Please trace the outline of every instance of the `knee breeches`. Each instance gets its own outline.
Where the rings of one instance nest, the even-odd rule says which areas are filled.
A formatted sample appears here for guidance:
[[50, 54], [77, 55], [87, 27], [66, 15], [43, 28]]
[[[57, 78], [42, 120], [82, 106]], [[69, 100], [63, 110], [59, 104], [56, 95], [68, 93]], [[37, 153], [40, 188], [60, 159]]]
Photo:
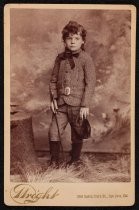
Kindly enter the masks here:
[[[75, 107], [67, 105], [65, 105], [61, 107], [60, 106], [56, 115], [56, 117], [53, 113], [52, 120], [49, 131], [49, 140], [52, 141], [59, 141], [61, 136], [62, 136], [65, 129], [68, 123], [70, 124], [71, 128], [71, 141], [74, 143], [78, 143], [82, 140], [79, 135], [79, 132], [81, 128], [81, 119], [79, 117], [80, 107]], [[56, 119], [57, 116], [57, 121]], [[59, 135], [60, 133], [60, 136]]]

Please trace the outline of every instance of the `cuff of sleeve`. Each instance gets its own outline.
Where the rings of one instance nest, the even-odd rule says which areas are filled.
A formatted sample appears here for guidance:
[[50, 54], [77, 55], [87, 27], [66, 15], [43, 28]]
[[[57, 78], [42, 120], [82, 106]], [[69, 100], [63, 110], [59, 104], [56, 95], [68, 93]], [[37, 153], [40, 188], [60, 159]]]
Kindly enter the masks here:
[[57, 96], [54, 96], [54, 99], [57, 99]]
[[56, 92], [52, 92], [52, 97], [55, 99], [59, 98], [58, 97]]
[[81, 107], [86, 107], [86, 104], [83, 100], [81, 103]]
[[90, 106], [90, 102], [86, 101], [82, 101], [81, 103], [81, 107], [82, 107], [86, 108]]

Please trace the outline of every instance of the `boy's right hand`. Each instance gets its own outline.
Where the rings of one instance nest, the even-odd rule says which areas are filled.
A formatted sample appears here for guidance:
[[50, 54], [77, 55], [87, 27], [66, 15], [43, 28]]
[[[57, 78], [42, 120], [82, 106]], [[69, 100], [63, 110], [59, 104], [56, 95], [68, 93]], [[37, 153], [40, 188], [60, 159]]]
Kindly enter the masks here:
[[51, 108], [53, 113], [55, 114], [57, 112], [58, 108], [57, 102], [55, 98], [51, 103]]

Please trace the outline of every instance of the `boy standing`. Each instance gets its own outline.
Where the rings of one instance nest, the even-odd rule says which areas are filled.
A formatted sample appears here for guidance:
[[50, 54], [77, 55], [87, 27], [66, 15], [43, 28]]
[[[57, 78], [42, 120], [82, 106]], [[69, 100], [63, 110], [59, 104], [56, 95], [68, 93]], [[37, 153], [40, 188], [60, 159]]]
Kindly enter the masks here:
[[[58, 167], [59, 161], [60, 146], [59, 131], [61, 136], [62, 135], [68, 123], [70, 124], [71, 128], [71, 136], [72, 146], [71, 155], [71, 159], [68, 163], [69, 165], [80, 160], [80, 156], [83, 143], [83, 140], [80, 136], [78, 131], [81, 129], [81, 123], [78, 122], [88, 117], [87, 116], [89, 113], [89, 108], [92, 97], [94, 92], [95, 84], [95, 79], [96, 81], [94, 66], [91, 58], [84, 50], [84, 45], [86, 37], [86, 30], [81, 25], [74, 21], [70, 21], [64, 28], [62, 32], [62, 36], [64, 43], [65, 47], [65, 51], [57, 56], [53, 70], [50, 82], [50, 93], [53, 99], [51, 106], [53, 113], [52, 121], [50, 126], [49, 135], [50, 146], [51, 158], [51, 163], [55, 163]], [[55, 116], [55, 112], [57, 112], [57, 122]], [[58, 120], [58, 126], [56, 125]]]

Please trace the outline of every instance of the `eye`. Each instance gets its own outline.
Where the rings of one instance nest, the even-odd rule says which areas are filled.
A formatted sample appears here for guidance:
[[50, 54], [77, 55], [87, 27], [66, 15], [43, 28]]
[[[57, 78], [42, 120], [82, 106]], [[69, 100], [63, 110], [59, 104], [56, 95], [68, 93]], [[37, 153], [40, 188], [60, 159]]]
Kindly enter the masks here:
[[70, 40], [71, 40], [71, 37], [68, 37], [65, 39]]

